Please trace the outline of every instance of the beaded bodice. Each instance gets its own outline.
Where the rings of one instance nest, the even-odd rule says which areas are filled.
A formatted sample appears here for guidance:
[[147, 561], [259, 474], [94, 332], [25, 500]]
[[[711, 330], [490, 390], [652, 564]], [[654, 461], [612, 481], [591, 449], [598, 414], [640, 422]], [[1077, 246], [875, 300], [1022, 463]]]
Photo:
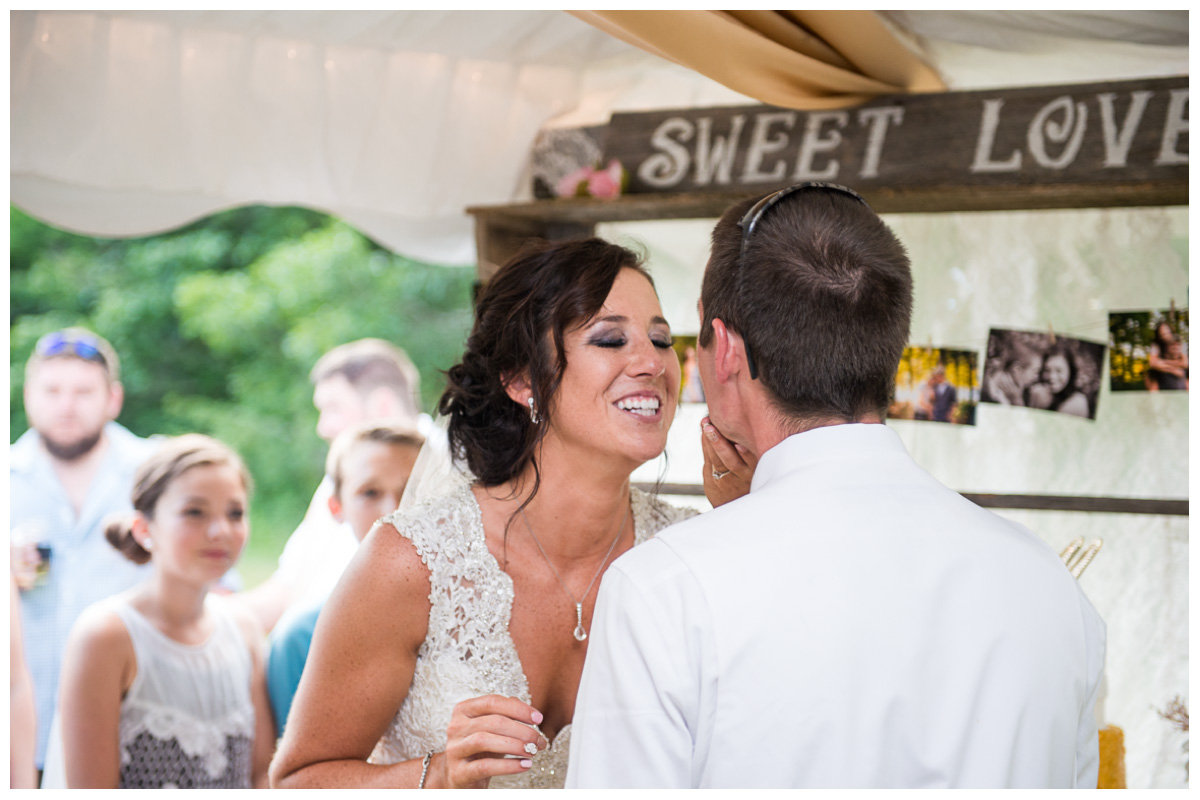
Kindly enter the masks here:
[[[430, 573], [431, 605], [427, 637], [419, 649], [412, 684], [387, 732], [376, 746], [369, 760], [373, 763], [394, 763], [445, 750], [447, 729], [455, 704], [480, 695], [499, 694], [531, 702], [529, 686], [508, 628], [512, 610], [513, 583], [487, 548], [480, 509], [469, 487], [464, 486], [447, 495], [411, 509], [398, 511], [382, 519], [412, 541]], [[533, 757], [533, 768], [522, 774], [492, 778], [490, 788], [561, 788], [564, 784], [570, 740], [570, 724], [563, 727], [548, 748]], [[637, 545], [662, 529], [697, 513], [693, 510], [673, 507], [637, 489], [631, 489], [631, 505]]]

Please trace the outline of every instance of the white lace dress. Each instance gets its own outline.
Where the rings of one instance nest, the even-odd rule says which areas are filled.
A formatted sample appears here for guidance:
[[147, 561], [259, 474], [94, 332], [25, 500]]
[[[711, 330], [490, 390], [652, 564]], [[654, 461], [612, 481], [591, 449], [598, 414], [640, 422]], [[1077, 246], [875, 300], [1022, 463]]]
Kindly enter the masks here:
[[[419, 650], [411, 687], [389, 728], [370, 756], [370, 763], [388, 764], [422, 757], [429, 751], [443, 752], [453, 708], [459, 702], [482, 695], [499, 694], [531, 702], [528, 683], [509, 632], [513, 595], [513, 583], [487, 548], [480, 509], [470, 489], [463, 485], [448, 495], [407, 510], [397, 511], [383, 519], [412, 541], [431, 574], [431, 607], [427, 637]], [[548, 748], [533, 757], [533, 767], [522, 774], [492, 778], [490, 788], [563, 788], [570, 743], [570, 724], [563, 727]], [[637, 489], [631, 489], [631, 505], [637, 545], [662, 529], [698, 513], [693, 510], [673, 507]]]
[[251, 655], [235, 622], [223, 608], [221, 599], [210, 597], [205, 602], [218, 620], [213, 634], [202, 645], [187, 645], [169, 638], [123, 600], [115, 598], [112, 607], [124, 623], [133, 642], [138, 672], [122, 703], [119, 725], [120, 757], [120, 788], [250, 788], [255, 715], [250, 689], [252, 669]]

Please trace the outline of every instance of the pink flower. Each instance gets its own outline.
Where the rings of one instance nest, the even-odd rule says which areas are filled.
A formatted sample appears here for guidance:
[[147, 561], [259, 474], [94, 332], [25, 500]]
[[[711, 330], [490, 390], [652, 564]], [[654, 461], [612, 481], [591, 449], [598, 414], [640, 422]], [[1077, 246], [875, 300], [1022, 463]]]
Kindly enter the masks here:
[[589, 166], [582, 166], [566, 175], [558, 181], [555, 187], [555, 193], [560, 197], [572, 197], [585, 193], [580, 191], [581, 187], [590, 177], [593, 173], [593, 168]]
[[609, 165], [603, 170], [594, 171], [587, 181], [587, 191], [589, 195], [600, 198], [613, 198], [621, 195], [624, 174], [624, 170], [620, 162], [614, 159], [610, 161]]
[[613, 159], [604, 170], [587, 166], [580, 167], [560, 179], [555, 186], [555, 191], [558, 197], [582, 197], [591, 196], [599, 198], [613, 198], [621, 195], [626, 178], [625, 171], [619, 161]]

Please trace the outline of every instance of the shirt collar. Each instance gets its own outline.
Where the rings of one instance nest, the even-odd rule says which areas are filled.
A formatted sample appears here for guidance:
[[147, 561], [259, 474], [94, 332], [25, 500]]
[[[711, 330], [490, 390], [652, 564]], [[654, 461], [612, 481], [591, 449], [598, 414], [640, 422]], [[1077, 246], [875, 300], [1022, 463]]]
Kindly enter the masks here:
[[852, 423], [819, 427], [791, 435], [761, 455], [751, 485], [751, 492], [761, 489], [793, 472], [815, 466], [833, 459], [871, 459], [885, 455], [908, 454], [898, 435], [884, 424], [870, 423]]
[[35, 468], [37, 458], [40, 452], [40, 438], [35, 430], [29, 429], [23, 434], [10, 447], [9, 455], [10, 473], [25, 474], [32, 472]]

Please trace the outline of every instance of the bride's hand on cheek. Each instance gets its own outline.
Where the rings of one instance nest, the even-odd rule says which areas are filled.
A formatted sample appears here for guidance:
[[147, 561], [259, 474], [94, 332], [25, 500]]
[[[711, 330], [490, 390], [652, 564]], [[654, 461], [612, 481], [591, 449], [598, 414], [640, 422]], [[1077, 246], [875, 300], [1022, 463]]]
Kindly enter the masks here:
[[543, 716], [531, 706], [515, 698], [496, 695], [486, 695], [463, 701], [455, 706], [447, 732], [447, 742], [441, 765], [442, 788], [487, 788], [490, 777], [526, 772], [532, 765], [528, 745], [533, 745], [538, 753], [548, 746], [547, 740], [531, 726], [541, 722]]
[[706, 497], [714, 508], [743, 496], [749, 492], [752, 479], [758, 460], [751, 452], [727, 439], [712, 424], [707, 416], [701, 420], [701, 441], [704, 458], [703, 485]]

